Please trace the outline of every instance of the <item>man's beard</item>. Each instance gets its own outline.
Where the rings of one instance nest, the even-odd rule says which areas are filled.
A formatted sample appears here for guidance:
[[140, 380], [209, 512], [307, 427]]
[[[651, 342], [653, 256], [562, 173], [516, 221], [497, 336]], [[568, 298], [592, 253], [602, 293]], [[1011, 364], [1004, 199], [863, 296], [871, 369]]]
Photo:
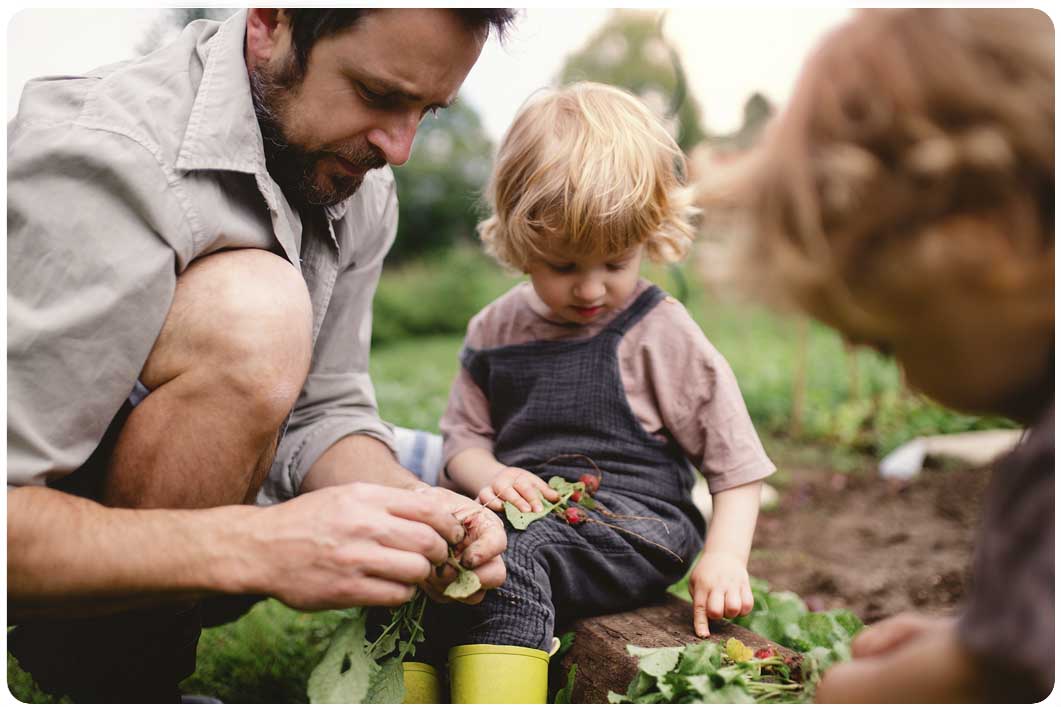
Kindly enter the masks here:
[[337, 145], [320, 145], [313, 149], [291, 141], [285, 128], [284, 116], [302, 80], [301, 76], [292, 56], [276, 71], [261, 65], [251, 70], [250, 77], [252, 99], [262, 136], [267, 169], [296, 210], [312, 206], [324, 207], [340, 203], [355, 193], [363, 181], [363, 176], [331, 173], [324, 179], [331, 184], [323, 187], [315, 176], [318, 164], [330, 156], [342, 157], [364, 172], [386, 166], [386, 160], [366, 142], [359, 146]]

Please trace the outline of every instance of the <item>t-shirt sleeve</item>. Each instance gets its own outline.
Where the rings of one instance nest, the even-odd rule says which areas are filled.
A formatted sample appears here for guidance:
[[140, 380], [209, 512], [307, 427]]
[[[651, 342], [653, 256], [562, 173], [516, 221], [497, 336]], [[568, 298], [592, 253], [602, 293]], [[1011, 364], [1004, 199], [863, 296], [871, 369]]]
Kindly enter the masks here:
[[1046, 699], [1054, 684], [1054, 412], [1052, 408], [1014, 452], [998, 462], [986, 495], [984, 518], [977, 547], [968, 602], [958, 624], [959, 639], [983, 667], [979, 674], [988, 680], [989, 700], [1015, 703], [1036, 702]]
[[735, 377], [727, 361], [710, 342], [682, 305], [671, 297], [659, 304], [642, 323], [645, 329], [630, 331], [641, 338], [635, 348], [647, 387], [654, 398], [663, 426], [691, 461], [704, 475], [712, 494], [765, 478], [777, 470], [767, 455], [751, 420]]

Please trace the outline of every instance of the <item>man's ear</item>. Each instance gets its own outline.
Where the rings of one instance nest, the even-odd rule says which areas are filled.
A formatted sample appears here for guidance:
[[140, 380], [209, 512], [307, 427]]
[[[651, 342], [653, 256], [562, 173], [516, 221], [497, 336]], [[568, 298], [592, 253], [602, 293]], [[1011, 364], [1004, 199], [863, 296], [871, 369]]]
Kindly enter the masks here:
[[282, 10], [272, 9], [250, 8], [247, 14], [246, 43], [246, 58], [248, 66], [252, 68], [258, 65], [268, 62], [276, 49], [280, 39], [280, 30], [287, 27]]

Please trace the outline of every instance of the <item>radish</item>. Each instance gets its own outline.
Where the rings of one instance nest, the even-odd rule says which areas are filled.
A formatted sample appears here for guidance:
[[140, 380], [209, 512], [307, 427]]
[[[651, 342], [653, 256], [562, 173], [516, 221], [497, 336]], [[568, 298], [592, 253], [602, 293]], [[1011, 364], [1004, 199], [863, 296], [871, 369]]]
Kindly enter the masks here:
[[600, 483], [599, 477], [588, 473], [580, 475], [579, 481], [583, 483], [587, 492], [591, 494], [595, 493], [599, 489]]
[[570, 500], [577, 503], [581, 500], [582, 496], [582, 492], [577, 489], [571, 493]]
[[576, 507], [569, 507], [564, 511], [563, 515], [566, 522], [572, 525], [577, 525], [587, 521], [587, 514], [583, 509]]

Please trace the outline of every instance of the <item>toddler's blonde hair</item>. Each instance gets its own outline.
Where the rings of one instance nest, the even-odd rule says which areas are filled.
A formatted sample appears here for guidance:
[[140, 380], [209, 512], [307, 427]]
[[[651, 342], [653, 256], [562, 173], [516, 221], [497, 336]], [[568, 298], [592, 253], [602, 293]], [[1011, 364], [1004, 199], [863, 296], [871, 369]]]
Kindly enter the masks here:
[[697, 210], [691, 205], [691, 190], [684, 184], [686, 158], [664, 126], [640, 100], [619, 88], [590, 82], [581, 82], [535, 94], [525, 103], [501, 143], [486, 195], [494, 214], [479, 224], [478, 231], [487, 251], [505, 266], [524, 271], [531, 260], [558, 249], [578, 255], [617, 255], [642, 243], [650, 259], [669, 263], [684, 257], [696, 232], [690, 222]]
[[[702, 206], [736, 205], [744, 223], [735, 272], [762, 295], [781, 303], [791, 298], [802, 308], [848, 330], [885, 331], [894, 325], [862, 310], [857, 292], [883, 286], [897, 295], [888, 319], [896, 321], [942, 288], [966, 287], [1005, 291], [1041, 291], [1053, 281], [1054, 213], [1054, 31], [1049, 18], [1037, 10], [940, 9], [862, 11], [830, 35], [806, 65], [790, 104], [726, 193], [711, 185], [697, 200]], [[1052, 323], [1054, 302], [1043, 300], [1036, 316]]]

